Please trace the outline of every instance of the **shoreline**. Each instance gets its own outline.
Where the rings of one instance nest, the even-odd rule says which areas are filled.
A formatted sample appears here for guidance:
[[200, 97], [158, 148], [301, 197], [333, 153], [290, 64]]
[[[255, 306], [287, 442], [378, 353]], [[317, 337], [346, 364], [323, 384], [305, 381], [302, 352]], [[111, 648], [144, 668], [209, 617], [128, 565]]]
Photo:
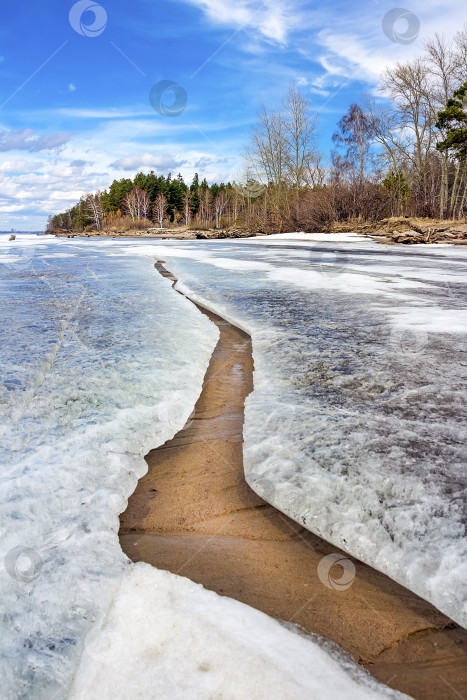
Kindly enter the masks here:
[[[341, 557], [355, 562], [356, 576], [348, 590], [336, 590], [323, 584], [317, 576], [317, 567], [323, 556], [340, 551], [301, 527], [265, 502], [251, 490], [244, 479], [242, 449], [243, 402], [252, 389], [253, 363], [249, 336], [211, 312], [198, 306], [219, 328], [222, 336], [214, 352], [192, 420], [170, 441], [147, 455], [149, 471], [139, 482], [125, 512], [121, 515], [120, 540], [123, 550], [134, 561], [143, 561], [185, 576], [220, 594], [235, 598], [282, 620], [288, 621], [336, 642], [379, 680], [416, 698], [459, 697], [467, 688], [467, 633], [428, 603], [382, 574], [341, 552]], [[159, 264], [159, 272], [173, 279]], [[335, 581], [342, 574], [336, 566]]]
[[[462, 221], [433, 219], [424, 219], [413, 217], [391, 217], [380, 221], [368, 222], [355, 221], [351, 222], [336, 222], [324, 233], [335, 234], [352, 233], [372, 239], [379, 243], [391, 245], [446, 244], [467, 245], [467, 222]], [[180, 240], [197, 240], [238, 239], [254, 237], [266, 237], [278, 234], [272, 230], [267, 233], [261, 230], [251, 231], [244, 228], [233, 227], [222, 229], [200, 229], [182, 226], [174, 228], [150, 228], [114, 231], [110, 230], [76, 232], [68, 230], [56, 230], [50, 235], [69, 238], [81, 237], [88, 238], [132, 238]]]

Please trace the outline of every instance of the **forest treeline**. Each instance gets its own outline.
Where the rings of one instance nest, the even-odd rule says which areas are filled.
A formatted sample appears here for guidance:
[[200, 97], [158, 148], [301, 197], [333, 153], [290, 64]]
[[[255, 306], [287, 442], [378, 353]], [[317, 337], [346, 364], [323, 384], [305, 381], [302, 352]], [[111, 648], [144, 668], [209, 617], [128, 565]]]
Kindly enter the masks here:
[[272, 109], [263, 106], [244, 152], [245, 172], [240, 182], [210, 184], [196, 175], [188, 186], [182, 178], [139, 172], [134, 179], [116, 179], [106, 191], [87, 194], [69, 211], [49, 217], [48, 230], [110, 230], [181, 225], [200, 228], [224, 228], [234, 226], [267, 232], [286, 230], [327, 231], [337, 222], [375, 221], [390, 216], [403, 216], [460, 219], [467, 217], [467, 26], [451, 40], [438, 35], [426, 43], [420, 56], [385, 70], [381, 78], [378, 95], [365, 94], [348, 109], [337, 124], [331, 153], [325, 156], [318, 147], [318, 118], [303, 90], [292, 84], [280, 105]]

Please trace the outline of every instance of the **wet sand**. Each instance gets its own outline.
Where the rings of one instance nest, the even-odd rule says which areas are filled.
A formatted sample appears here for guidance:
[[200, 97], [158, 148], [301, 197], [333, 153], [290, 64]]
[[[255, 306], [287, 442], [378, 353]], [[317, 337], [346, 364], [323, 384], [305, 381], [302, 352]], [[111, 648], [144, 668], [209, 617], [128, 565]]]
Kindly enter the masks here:
[[414, 697], [435, 700], [467, 697], [467, 633], [426, 602], [378, 572], [354, 559], [356, 576], [348, 589], [335, 590], [344, 569], [337, 564], [331, 569], [327, 587], [318, 577], [317, 568], [323, 557], [331, 553], [346, 555], [300, 526], [263, 501], [248, 486], [243, 477], [242, 437], [244, 400], [252, 389], [253, 364], [250, 337], [217, 316], [202, 309], [219, 328], [221, 335], [206, 375], [203, 389], [191, 420], [173, 439], [147, 455], [149, 471], [139, 482], [125, 512], [121, 515], [120, 540], [123, 549], [133, 561], [145, 561], [157, 567], [186, 576], [210, 589], [248, 604], [282, 620], [290, 621], [336, 642], [381, 681]]

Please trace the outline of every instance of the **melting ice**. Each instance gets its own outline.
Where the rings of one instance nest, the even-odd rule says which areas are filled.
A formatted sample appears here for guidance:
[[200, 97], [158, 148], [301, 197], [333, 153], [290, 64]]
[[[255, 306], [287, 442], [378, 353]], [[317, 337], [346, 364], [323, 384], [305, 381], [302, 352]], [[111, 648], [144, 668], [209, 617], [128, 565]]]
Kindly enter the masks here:
[[[170, 284], [153, 270], [152, 247], [112, 241], [73, 241], [19, 236], [13, 243], [0, 236], [0, 289], [2, 304], [0, 404], [0, 561], [0, 678], [2, 698], [73, 699], [145, 697], [265, 697], [309, 698], [315, 696], [361, 698], [398, 697], [313, 640], [303, 638], [256, 611], [205, 590], [191, 582], [143, 564], [131, 565], [118, 544], [119, 515], [147, 466], [142, 455], [171, 438], [186, 423], [201, 389], [204, 374], [218, 337], [217, 329], [186, 299], [172, 291]], [[208, 286], [213, 266], [200, 266], [197, 285], [209, 295], [221, 292], [233, 315], [243, 316], [240, 297], [245, 293], [245, 324], [250, 324], [251, 307], [257, 306], [254, 273], [246, 272], [243, 281], [229, 268], [238, 252], [234, 247], [225, 248], [224, 272], [217, 285]], [[254, 456], [255, 424], [265, 394], [259, 383], [258, 401], [249, 404], [248, 460], [255, 470], [267, 469], [268, 461]], [[272, 421], [258, 437], [258, 449], [266, 451], [278, 428]], [[250, 249], [238, 256], [246, 270], [252, 258], [260, 259], [260, 249]], [[271, 466], [270, 477], [287, 486], [283, 472]], [[285, 446], [297, 438], [290, 427], [282, 431]], [[284, 391], [295, 374], [283, 376]], [[180, 247], [182, 256], [195, 249]], [[266, 312], [264, 319], [278, 335]], [[287, 478], [295, 479], [291, 465]], [[278, 392], [276, 376], [271, 387]]]
[[129, 565], [118, 544], [118, 515], [146, 469], [143, 454], [172, 437], [184, 425], [201, 390], [204, 374], [217, 338], [217, 331], [190, 302], [173, 292], [169, 283], [155, 273], [151, 259], [106, 257], [100, 250], [63, 251], [64, 246], [46, 242], [40, 244], [16, 239], [15, 245], [1, 247], [0, 286], [2, 303], [0, 408], [1, 432], [1, 470], [0, 539], [4, 565], [0, 570], [2, 632], [0, 639], [2, 698], [36, 697], [62, 697], [70, 681], [87, 634], [109, 604], [113, 590]]
[[466, 454], [467, 250], [455, 246], [390, 247], [359, 239], [345, 243], [302, 237], [300, 241], [280, 237], [239, 242], [166, 244], [158, 249], [180, 281], [179, 288], [252, 334], [255, 366], [254, 391], [247, 400], [244, 450], [247, 481], [261, 496], [301, 524], [424, 597], [463, 626], [467, 626]]

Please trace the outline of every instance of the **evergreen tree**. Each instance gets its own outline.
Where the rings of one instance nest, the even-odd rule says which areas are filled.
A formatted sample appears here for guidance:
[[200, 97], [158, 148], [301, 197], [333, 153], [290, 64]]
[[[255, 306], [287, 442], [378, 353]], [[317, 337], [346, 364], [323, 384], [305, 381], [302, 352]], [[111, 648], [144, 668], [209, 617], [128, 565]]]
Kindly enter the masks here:
[[148, 182], [148, 177], [150, 177], [142, 172], [139, 172], [135, 177], [133, 181], [134, 186], [138, 187], [142, 190], [147, 192]]
[[383, 186], [388, 192], [391, 198], [393, 215], [401, 215], [403, 207], [409, 195], [410, 191], [409, 182], [401, 169], [396, 170], [391, 170], [383, 182]]
[[436, 148], [442, 152], [451, 150], [459, 161], [467, 161], [467, 81], [459, 89], [454, 92], [454, 96], [447, 101], [446, 109], [438, 113], [438, 118], [437, 127], [447, 132], [446, 138], [442, 141], [437, 143]]
[[105, 204], [107, 211], [116, 212], [121, 209], [122, 203], [125, 196], [128, 193], [133, 189], [133, 183], [131, 179], [123, 178], [122, 179], [113, 181], [105, 198]]
[[200, 205], [199, 180], [198, 173], [195, 173], [192, 183], [190, 187], [190, 209], [194, 217], [196, 215], [199, 209]]

